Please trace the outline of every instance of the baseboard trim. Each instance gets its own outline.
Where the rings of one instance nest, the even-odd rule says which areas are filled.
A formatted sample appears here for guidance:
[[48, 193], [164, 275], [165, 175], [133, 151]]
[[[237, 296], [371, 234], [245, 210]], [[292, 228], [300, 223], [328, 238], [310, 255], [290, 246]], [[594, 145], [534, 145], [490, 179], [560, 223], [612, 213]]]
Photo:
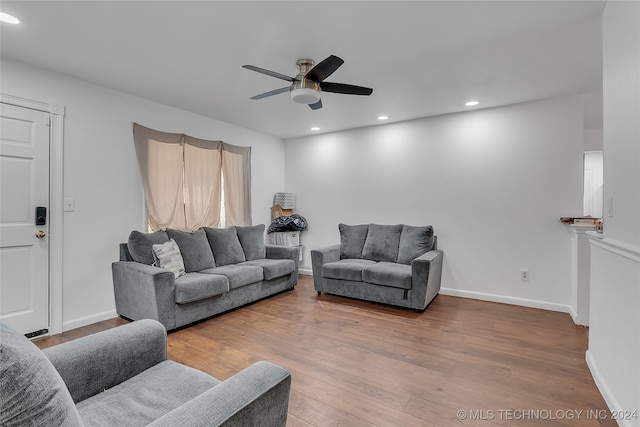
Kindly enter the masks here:
[[513, 297], [470, 291], [447, 288], [441, 288], [439, 293], [445, 295], [468, 298], [486, 301], [495, 302], [540, 309], [567, 313], [571, 313], [571, 308], [569, 305], [553, 303], [543, 301]]
[[[601, 373], [590, 349], [586, 351], [585, 359], [588, 367], [591, 373], [595, 383], [610, 411], [622, 414], [626, 411], [621, 407]], [[620, 427], [633, 427], [633, 420], [617, 419], [617, 422]]]
[[300, 269], [299, 267], [299, 274], [303, 275], [312, 276], [313, 274], [312, 270], [310, 269]]
[[118, 315], [115, 309], [85, 317], [63, 322], [63, 332], [85, 326], [102, 321], [118, 317]]

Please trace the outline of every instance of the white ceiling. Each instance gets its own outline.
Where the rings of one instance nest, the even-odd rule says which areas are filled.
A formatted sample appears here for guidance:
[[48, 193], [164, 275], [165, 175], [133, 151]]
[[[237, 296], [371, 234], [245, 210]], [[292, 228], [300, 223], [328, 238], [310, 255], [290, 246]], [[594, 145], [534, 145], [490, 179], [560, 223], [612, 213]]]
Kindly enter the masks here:
[[[479, 109], [549, 97], [591, 92], [586, 100], [597, 100], [586, 127], [597, 127], [602, 113], [597, 104], [602, 87], [601, 17], [605, 1], [234, 1], [2, 1], [0, 8], [22, 20], [21, 26], [1, 25], [0, 55], [182, 109], [283, 138], [312, 134], [311, 125], [327, 132], [378, 124], [377, 116], [387, 114], [392, 122], [466, 110], [464, 103], [472, 98], [480, 101]], [[305, 105], [292, 103], [287, 93], [255, 101], [250, 96], [288, 85], [284, 81], [241, 68], [242, 64], [251, 64], [295, 77], [297, 58], [311, 58], [318, 62], [331, 54], [344, 58], [345, 64], [326, 80], [374, 88], [370, 97], [323, 93], [323, 108], [314, 112]]]

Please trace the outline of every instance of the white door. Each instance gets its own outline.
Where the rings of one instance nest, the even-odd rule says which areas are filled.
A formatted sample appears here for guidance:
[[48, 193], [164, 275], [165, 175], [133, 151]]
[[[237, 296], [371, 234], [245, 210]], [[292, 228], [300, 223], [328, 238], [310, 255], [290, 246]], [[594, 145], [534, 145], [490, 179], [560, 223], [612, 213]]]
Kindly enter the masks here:
[[[0, 321], [25, 334], [40, 334], [49, 330], [49, 239], [48, 235], [49, 211], [49, 113], [1, 103], [0, 108]], [[46, 224], [36, 225], [36, 207], [47, 207]]]

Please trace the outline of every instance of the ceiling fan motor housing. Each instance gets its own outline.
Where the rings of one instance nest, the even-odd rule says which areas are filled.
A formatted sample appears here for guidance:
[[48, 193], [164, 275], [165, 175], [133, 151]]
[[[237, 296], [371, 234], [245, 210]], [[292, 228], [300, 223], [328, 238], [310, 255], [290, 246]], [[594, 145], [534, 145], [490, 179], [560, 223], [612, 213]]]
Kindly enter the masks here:
[[320, 98], [320, 87], [319, 83], [305, 78], [305, 76], [309, 70], [313, 67], [314, 61], [310, 59], [299, 59], [296, 63], [300, 71], [291, 86], [290, 91], [291, 98], [294, 102], [304, 104], [315, 104]]

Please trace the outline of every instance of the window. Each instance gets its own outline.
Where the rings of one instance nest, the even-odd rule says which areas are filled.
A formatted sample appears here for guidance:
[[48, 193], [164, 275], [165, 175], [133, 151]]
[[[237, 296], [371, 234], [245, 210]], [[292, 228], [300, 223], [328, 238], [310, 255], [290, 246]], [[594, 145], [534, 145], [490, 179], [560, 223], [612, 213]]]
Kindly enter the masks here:
[[218, 227], [227, 225], [251, 225], [250, 173], [251, 169], [250, 159], [251, 147], [239, 147], [219, 141], [202, 140], [182, 134], [165, 133], [134, 124], [134, 142], [144, 188], [146, 205], [149, 213], [149, 223], [152, 230], [171, 228], [182, 230], [195, 230], [202, 226]]

